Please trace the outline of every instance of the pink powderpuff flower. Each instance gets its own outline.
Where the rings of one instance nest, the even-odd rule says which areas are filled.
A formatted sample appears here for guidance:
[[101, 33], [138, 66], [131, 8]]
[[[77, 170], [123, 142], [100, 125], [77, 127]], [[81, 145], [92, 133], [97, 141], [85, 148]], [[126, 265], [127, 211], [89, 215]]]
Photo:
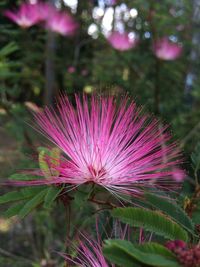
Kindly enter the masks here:
[[49, 19], [50, 16], [54, 14], [54, 12], [58, 12], [56, 8], [56, 7], [51, 4], [43, 2], [38, 2], [34, 5], [36, 5], [38, 16], [40, 20], [40, 21], [44, 22]]
[[132, 36], [126, 32], [124, 33], [122, 33], [115, 31], [109, 35], [107, 39], [111, 46], [117, 50], [124, 51], [128, 50], [135, 47], [137, 45], [138, 41], [136, 37], [137, 36]]
[[71, 15], [66, 12], [61, 12], [55, 9], [49, 12], [49, 15], [46, 20], [46, 28], [51, 31], [56, 32], [64, 36], [73, 35], [77, 29], [78, 28], [78, 24], [77, 23]]
[[58, 11], [53, 5], [47, 3], [39, 2], [38, 2], [34, 4], [26, 3], [22, 4], [17, 11], [14, 12], [9, 10], [5, 12], [5, 16], [9, 17], [12, 20], [20, 26], [24, 28], [28, 28], [36, 24], [41, 22], [45, 22], [46, 28], [52, 31], [60, 33], [62, 35], [73, 35], [78, 26], [74, 19], [67, 13]]
[[182, 48], [179, 44], [171, 42], [167, 37], [162, 37], [164, 38], [158, 39], [158, 40], [154, 42], [153, 49], [153, 51], [156, 56], [157, 57], [163, 60], [174, 60], [180, 57], [182, 52]]
[[[72, 241], [69, 240], [70, 244], [70, 248], [71, 247], [77, 252], [77, 256], [74, 258], [66, 254], [62, 253], [59, 254], [70, 264], [74, 264], [81, 267], [108, 267], [110, 266], [107, 262], [103, 254], [102, 245], [103, 247], [103, 242], [101, 238], [101, 236], [99, 232], [98, 226], [96, 223], [96, 228], [97, 238], [95, 239], [89, 235], [87, 234], [80, 233], [76, 244], [78, 245], [74, 245]], [[127, 225], [123, 226], [120, 222], [115, 221], [115, 227], [117, 228], [117, 232], [118, 238], [125, 239], [127, 236], [129, 240], [130, 231], [132, 229]], [[109, 237], [115, 237], [114, 233], [114, 229], [113, 228], [113, 233], [110, 233]], [[106, 232], [106, 238], [108, 238], [108, 234]], [[112, 267], [116, 265], [112, 264]]]
[[78, 242], [78, 246], [75, 246], [76, 252], [77, 250], [78, 255], [75, 259], [65, 254], [61, 253], [59, 254], [68, 262], [66, 263], [75, 264], [76, 266], [85, 267], [109, 267], [108, 263], [107, 263], [102, 250], [102, 246], [99, 240], [97, 241], [90, 237], [88, 237], [82, 234], [83, 240], [79, 239]]
[[24, 28], [28, 28], [38, 23], [41, 19], [40, 15], [38, 13], [38, 4], [23, 3], [19, 8], [18, 10], [14, 11], [7, 10], [4, 14], [13, 21], [21, 27]]
[[73, 74], [71, 73], [75, 73], [76, 69], [74, 66], [69, 66], [67, 69], [68, 73]]
[[[30, 181], [11, 181], [10, 183], [14, 185], [22, 185], [26, 186], [31, 185], [65, 184], [70, 188], [75, 188], [83, 184], [92, 183], [101, 186], [109, 191], [115, 196], [122, 194], [130, 194], [136, 197], [142, 193], [145, 187], [151, 187], [168, 188], [170, 177], [172, 182], [176, 182], [173, 178], [174, 172], [178, 171], [176, 165], [181, 162], [178, 158], [179, 154], [176, 144], [170, 142], [170, 136], [165, 129], [168, 127], [161, 126], [157, 120], [141, 114], [141, 109], [138, 109], [133, 101], [128, 102], [128, 97], [122, 98], [118, 106], [114, 97], [102, 97], [92, 96], [90, 102], [84, 94], [83, 99], [75, 95], [76, 109], [70, 102], [67, 96], [62, 96], [58, 102], [56, 110], [49, 108], [45, 108], [43, 112], [35, 114], [36, 121], [39, 127], [39, 130], [63, 152], [63, 156], [60, 160], [59, 166], [51, 164], [52, 173], [59, 173], [59, 175], [53, 175], [47, 179], [44, 176], [43, 172], [39, 170], [34, 173], [44, 178]], [[165, 154], [165, 160], [162, 159]]]

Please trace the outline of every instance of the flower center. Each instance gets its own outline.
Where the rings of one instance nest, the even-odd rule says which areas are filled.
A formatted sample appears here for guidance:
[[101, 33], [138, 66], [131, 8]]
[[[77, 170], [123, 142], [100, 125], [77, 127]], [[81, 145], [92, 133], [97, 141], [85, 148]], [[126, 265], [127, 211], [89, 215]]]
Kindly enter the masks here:
[[89, 168], [88, 169], [90, 174], [90, 179], [97, 182], [102, 179], [103, 179], [104, 175], [105, 177], [106, 172], [105, 168], [102, 167], [100, 168], [95, 167], [91, 165], [87, 167]]

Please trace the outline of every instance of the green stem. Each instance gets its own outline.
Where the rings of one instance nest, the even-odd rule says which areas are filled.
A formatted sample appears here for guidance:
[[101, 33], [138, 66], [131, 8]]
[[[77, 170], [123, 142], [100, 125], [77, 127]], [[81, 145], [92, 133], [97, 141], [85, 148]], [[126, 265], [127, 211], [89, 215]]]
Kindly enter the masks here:
[[158, 59], [156, 57], [155, 69], [156, 73], [155, 74], [155, 80], [154, 95], [154, 104], [155, 114], [158, 115], [160, 114], [160, 92], [159, 77], [160, 67], [160, 63]]

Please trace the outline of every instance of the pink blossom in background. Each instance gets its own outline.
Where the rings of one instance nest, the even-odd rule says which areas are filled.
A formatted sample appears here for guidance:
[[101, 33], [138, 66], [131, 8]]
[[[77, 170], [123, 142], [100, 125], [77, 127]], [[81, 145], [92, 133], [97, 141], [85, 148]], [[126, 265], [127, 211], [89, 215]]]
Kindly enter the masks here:
[[76, 69], [74, 66], [69, 66], [67, 69], [68, 73], [72, 74], [73, 73], [77, 70]]
[[171, 42], [167, 37], [162, 37], [164, 38], [159, 39], [154, 43], [153, 47], [153, 51], [156, 56], [157, 57], [164, 60], [174, 60], [180, 57], [182, 52], [182, 48], [179, 44]]
[[136, 37], [135, 36], [131, 38], [129, 34], [127, 32], [123, 33], [120, 33], [116, 31], [114, 31], [109, 35], [107, 39], [111, 46], [116, 49], [121, 51], [125, 51], [135, 47], [137, 45], [138, 41]]
[[55, 9], [55, 10], [50, 12], [49, 16], [47, 18], [46, 23], [46, 27], [47, 29], [65, 36], [69, 35], [73, 35], [77, 29], [78, 28], [78, 24], [77, 23], [71, 15], [66, 12], [61, 12]]
[[49, 30], [56, 32], [62, 35], [70, 35], [74, 34], [78, 26], [78, 25], [70, 14], [57, 10], [57, 8], [50, 4], [41, 2], [37, 2], [36, 4], [32, 4], [28, 3], [22, 4], [17, 11], [9, 11], [9, 10], [5, 12], [5, 15], [16, 23], [20, 26], [24, 28], [27, 28], [32, 26], [41, 22], [45, 22], [45, 27]]
[[185, 176], [186, 176], [184, 171], [180, 169], [175, 168], [174, 171], [173, 176], [174, 180], [177, 180], [175, 181], [180, 182], [184, 180]]
[[38, 5], [36, 4], [25, 3], [21, 5], [18, 10], [13, 11], [7, 10], [4, 14], [14, 22], [19, 25], [19, 26], [24, 28], [28, 28], [38, 23], [40, 20], [41, 19], [38, 13]]
[[[157, 120], [146, 115], [141, 115], [141, 109], [138, 109], [133, 101], [128, 102], [126, 97], [121, 99], [118, 106], [114, 97], [102, 97], [92, 96], [90, 102], [85, 95], [83, 98], [76, 96], [76, 108], [72, 105], [67, 96], [62, 96], [58, 102], [56, 112], [51, 108], [45, 108], [43, 112], [35, 114], [36, 121], [41, 132], [50, 140], [61, 149], [64, 155], [57, 165], [51, 165], [52, 173], [59, 173], [59, 176], [53, 176], [46, 179], [41, 169], [34, 173], [44, 178], [31, 181], [11, 181], [12, 184], [19, 185], [66, 184], [71, 188], [75, 188], [80, 185], [91, 182], [103, 187], [114, 195], [123, 194], [130, 194], [136, 197], [142, 193], [144, 187], [163, 187], [169, 188], [170, 182], [175, 183], [174, 175], [178, 169], [177, 164], [181, 161], [178, 159], [179, 153], [175, 144], [170, 142], [171, 137], [166, 131], [167, 127], [161, 126]], [[164, 153], [165, 161], [161, 160]]]
[[113, 5], [117, 4], [118, 0], [110, 0], [110, 4]]
[[37, 8], [38, 15], [40, 19], [40, 21], [46, 22], [44, 21], [46, 21], [52, 17], [54, 13], [58, 12], [56, 7], [51, 4], [43, 2], [39, 2], [35, 4]]
[[83, 69], [81, 72], [82, 77], [83, 76], [87, 76], [88, 74], [88, 70], [87, 69]]

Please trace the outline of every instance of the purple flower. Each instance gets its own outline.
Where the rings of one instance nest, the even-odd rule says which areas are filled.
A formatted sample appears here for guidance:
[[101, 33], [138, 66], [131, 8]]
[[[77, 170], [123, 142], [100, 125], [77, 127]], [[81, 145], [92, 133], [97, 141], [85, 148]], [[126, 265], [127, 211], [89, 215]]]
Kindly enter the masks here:
[[157, 57], [164, 60], [174, 60], [180, 57], [182, 52], [182, 48], [179, 44], [171, 42], [167, 37], [162, 37], [164, 38], [158, 39], [158, 40], [154, 42], [153, 49], [153, 51], [156, 56]]
[[[177, 159], [179, 153], [174, 143], [169, 143], [170, 139], [170, 135], [166, 132], [166, 127], [161, 127], [157, 120], [141, 114], [141, 109], [137, 108], [134, 102], [125, 97], [121, 99], [121, 103], [118, 106], [114, 97], [102, 97], [92, 96], [90, 102], [85, 95], [82, 99], [76, 95], [76, 108], [71, 104], [67, 96], [63, 96], [58, 102], [56, 110], [47, 107], [43, 112], [35, 114], [35, 117], [40, 130], [47, 138], [60, 148], [63, 153], [63, 157], [59, 160], [59, 164], [51, 164], [52, 176], [47, 179], [44, 176], [43, 172], [38, 170], [34, 173], [45, 178], [31, 181], [12, 181], [11, 183], [17, 185], [66, 184], [70, 187], [75, 188], [80, 185], [87, 183], [93, 183], [103, 187], [116, 196], [120, 194], [130, 194], [136, 197], [143, 192], [144, 187], [157, 187], [169, 186], [169, 178], [173, 179], [174, 171], [178, 171], [176, 165], [181, 161]], [[53, 175], [53, 173], [59, 173], [59, 175]]]
[[83, 238], [78, 240], [78, 246], [74, 247], [77, 251], [78, 255], [75, 259], [65, 254], [61, 254], [59, 255], [63, 256], [68, 263], [74, 264], [81, 267], [109, 267], [109, 266], [104, 257], [100, 240], [97, 241], [90, 237], [88, 237], [82, 234]]
[[78, 25], [75, 21], [71, 15], [66, 12], [61, 12], [55, 9], [50, 11], [49, 15], [46, 20], [46, 28], [54, 32], [56, 32], [60, 34], [65, 36], [74, 34], [78, 27]]
[[51, 17], [49, 16], [53, 16], [54, 13], [58, 12], [58, 11], [54, 5], [47, 3], [43, 2], [39, 2], [36, 4], [37, 8], [38, 15], [40, 19], [40, 21], [44, 22], [48, 20]]
[[67, 72], [71, 74], [75, 72], [76, 70], [77, 69], [73, 66], [69, 66], [67, 69]]
[[62, 35], [72, 35], [75, 31], [76, 30], [78, 25], [77, 24], [70, 14], [57, 10], [53, 5], [46, 3], [38, 2], [35, 4], [25, 3], [21, 5], [17, 11], [6, 11], [5, 14], [8, 17], [20, 26], [24, 28], [28, 28], [36, 24], [41, 22], [45, 22], [45, 25], [47, 29], [61, 34]]
[[137, 45], [138, 41], [136, 37], [137, 36], [131, 36], [133, 35], [126, 33], [128, 32], [122, 33], [120, 33], [116, 31], [115, 31], [111, 33], [107, 39], [111, 46], [116, 49], [121, 51], [125, 51], [135, 47]]
[[[103, 254], [102, 245], [103, 247], [103, 240], [102, 242], [101, 236], [99, 232], [98, 225], [96, 225], [96, 232], [97, 236], [96, 239], [87, 234], [80, 233], [76, 243], [78, 245], [74, 245], [72, 241], [70, 239], [69, 242], [71, 247], [77, 252], [77, 255], [74, 259], [70, 256], [63, 253], [59, 254], [66, 259], [67, 263], [76, 264], [77, 266], [84, 267], [106, 267], [110, 266], [107, 262]], [[110, 234], [109, 234], [105, 232], [107, 238], [115, 237], [114, 233], [117, 229], [117, 236], [123, 240], [126, 238], [130, 239], [131, 228], [127, 225], [123, 226], [120, 222], [115, 221], [114, 227], [116, 227], [115, 231], [114, 228]], [[111, 267], [115, 267], [114, 263]]]
[[4, 14], [13, 21], [21, 27], [24, 28], [28, 28], [38, 23], [41, 19], [40, 15], [38, 12], [38, 4], [23, 3], [19, 8], [18, 10], [14, 11], [7, 10]]

